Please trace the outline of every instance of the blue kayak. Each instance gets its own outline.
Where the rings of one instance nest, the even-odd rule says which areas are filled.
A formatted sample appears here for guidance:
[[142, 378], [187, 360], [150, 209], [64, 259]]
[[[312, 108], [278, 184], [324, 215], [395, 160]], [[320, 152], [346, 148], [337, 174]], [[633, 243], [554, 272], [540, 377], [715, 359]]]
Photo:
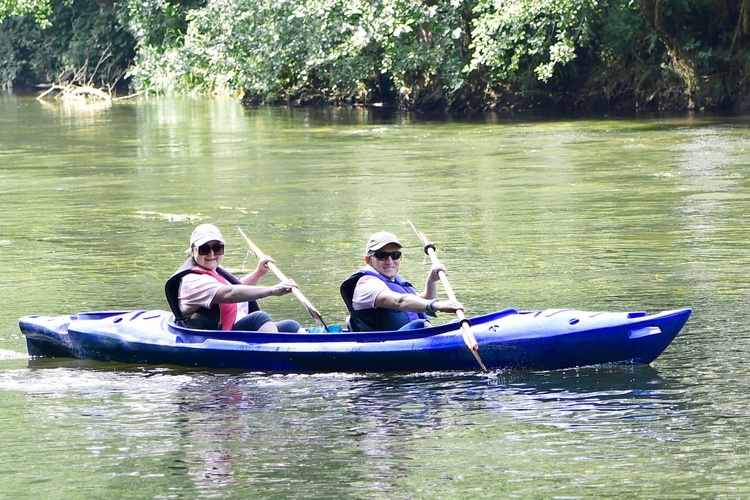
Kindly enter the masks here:
[[[478, 363], [463, 340], [458, 322], [410, 331], [309, 333], [276, 333], [200, 330], [186, 328], [176, 325], [170, 312], [156, 310], [87, 312], [69, 316], [27, 316], [19, 320], [21, 330], [26, 338], [28, 353], [33, 357], [65, 357], [144, 364], [236, 369], [272, 373], [311, 373], [334, 372], [384, 373], [460, 370], [478, 370]], [[478, 353], [487, 369], [550, 370], [602, 364], [648, 364], [655, 360], [679, 333], [691, 314], [690, 308], [648, 314], [644, 312], [590, 312], [566, 309], [553, 309], [520, 312], [512, 308], [470, 319], [472, 331], [479, 345]]]

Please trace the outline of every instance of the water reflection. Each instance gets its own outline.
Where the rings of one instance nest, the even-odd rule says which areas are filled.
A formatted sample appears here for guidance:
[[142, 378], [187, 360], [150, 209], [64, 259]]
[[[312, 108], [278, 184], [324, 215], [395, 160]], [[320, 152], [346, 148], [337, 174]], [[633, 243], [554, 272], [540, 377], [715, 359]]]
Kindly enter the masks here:
[[[351, 483], [388, 480], [379, 485], [382, 489], [410, 474], [403, 462], [416, 458], [414, 443], [434, 441], [436, 434], [455, 432], [456, 427], [468, 423], [479, 433], [498, 427], [496, 418], [487, 418], [493, 414], [506, 421], [506, 426], [539, 425], [571, 432], [602, 432], [601, 426], [607, 427], [607, 440], [630, 439], [634, 431], [662, 442], [680, 439], [677, 434], [662, 431], [663, 420], [686, 418], [684, 392], [676, 383], [664, 379], [652, 368], [615, 367], [565, 372], [500, 374], [494, 377], [441, 374], [395, 377], [324, 376], [198, 375], [183, 389], [179, 401], [181, 434], [191, 443], [183, 461], [198, 488], [237, 483], [238, 475], [251, 476], [254, 483], [265, 485], [264, 492], [284, 490], [277, 484], [288, 480], [291, 470], [309, 483], [312, 477], [322, 483], [326, 474], [344, 475]], [[318, 464], [330, 462], [332, 453], [344, 468], [325, 471]], [[377, 474], [369, 469], [377, 462]], [[366, 472], [356, 464], [368, 464]]]
[[[750, 346], [748, 264], [747, 118], [719, 119], [703, 115], [647, 119], [500, 119], [427, 121], [411, 115], [382, 116], [371, 110], [243, 109], [231, 101], [143, 99], [82, 115], [0, 95], [1, 249], [8, 259], [1, 284], [6, 314], [0, 319], [1, 457], [17, 468], [2, 479], [8, 495], [48, 491], [102, 497], [126, 490], [135, 497], [182, 496], [356, 498], [464, 497], [585, 497], [607, 485], [612, 496], [748, 496], [749, 436], [744, 420], [750, 384], [743, 375]], [[437, 246], [456, 293], [474, 315], [511, 307], [522, 309], [565, 307], [592, 310], [659, 310], [692, 305], [695, 312], [683, 332], [651, 368], [610, 367], [549, 373], [505, 372], [482, 376], [472, 373], [365, 376], [284, 377], [67, 361], [26, 361], [16, 318], [28, 314], [67, 314], [81, 310], [166, 308], [162, 283], [184, 259], [185, 239], [197, 222], [213, 222], [227, 228], [227, 266], [240, 269], [247, 254], [235, 227], [242, 227], [298, 284], [330, 323], [341, 323], [346, 313], [337, 287], [361, 262], [361, 243], [375, 230], [391, 230], [405, 239], [404, 276], [421, 281], [430, 267], [405, 221], [412, 220]], [[293, 299], [268, 302], [271, 315], [309, 321], [306, 311]]]
[[663, 441], [678, 439], [678, 434], [666, 432], [662, 426], [664, 418], [675, 419], [681, 414], [685, 417], [688, 406], [688, 390], [677, 381], [663, 378], [658, 371], [648, 366], [635, 367], [591, 368], [543, 373], [522, 381], [515, 377], [508, 379], [503, 377], [498, 380], [506, 399], [512, 396], [511, 401], [504, 401], [496, 410], [501, 411], [504, 416], [531, 423], [549, 425], [565, 430], [588, 431], [606, 435], [608, 439], [628, 438], [633, 431], [633, 426], [646, 427], [654, 426], [652, 432], [660, 435], [656, 438]]
[[[33, 429], [43, 429], [44, 441], [69, 433], [62, 451], [81, 468], [94, 461], [124, 469], [119, 457], [139, 455], [137, 475], [144, 476], [169, 470], [167, 481], [173, 490], [215, 497], [229, 490], [238, 495], [274, 496], [300, 494], [313, 498], [356, 495], [363, 485], [388, 497], [419, 495], [415, 487], [450, 473], [460, 456], [464, 472], [482, 487], [492, 487], [478, 479], [485, 463], [504, 464], [505, 473], [522, 474], [528, 459], [544, 469], [561, 460], [580, 461], [590, 440], [607, 442], [603, 456], [633, 458], [641, 446], [658, 458], [681, 449], [702, 429], [691, 394], [691, 386], [652, 367], [617, 366], [548, 372], [436, 373], [395, 376], [363, 375], [268, 376], [263, 374], [211, 372], [171, 368], [155, 368], [79, 360], [29, 360], [29, 369], [0, 372], [0, 390], [26, 394], [27, 406], [44, 409], [33, 416]], [[613, 472], [606, 469], [603, 465], [591, 465], [600, 481]], [[732, 423], [718, 424], [707, 432], [721, 432]], [[543, 495], [543, 481], [528, 492]], [[72, 445], [86, 453], [72, 455]]]

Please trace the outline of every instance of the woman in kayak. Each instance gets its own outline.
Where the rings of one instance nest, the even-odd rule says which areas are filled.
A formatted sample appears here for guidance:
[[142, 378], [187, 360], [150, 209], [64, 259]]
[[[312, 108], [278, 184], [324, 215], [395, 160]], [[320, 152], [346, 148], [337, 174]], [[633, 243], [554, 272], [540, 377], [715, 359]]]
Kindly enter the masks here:
[[191, 256], [167, 282], [165, 292], [177, 323], [191, 328], [274, 332], [281, 331], [291, 332], [304, 331], [297, 321], [285, 320], [275, 323], [269, 314], [261, 311], [256, 301], [262, 298], [288, 294], [298, 285], [292, 280], [283, 281], [273, 286], [261, 286], [257, 284], [268, 271], [266, 264], [274, 261], [269, 257], [260, 260], [255, 271], [240, 279], [234, 276], [220, 266], [224, 255], [225, 243], [219, 228], [211, 224], [201, 224], [195, 228], [190, 239], [190, 248], [185, 252]]
[[421, 294], [417, 294], [413, 286], [404, 280], [398, 273], [403, 257], [402, 246], [394, 234], [386, 232], [379, 232], [372, 235], [367, 242], [364, 258], [366, 265], [343, 282], [340, 291], [350, 313], [349, 323], [351, 331], [382, 331], [412, 329], [430, 326], [428, 315], [434, 316], [436, 311], [454, 313], [458, 310], [464, 310], [464, 306], [459, 302], [438, 300], [437, 293], [438, 272], [446, 269], [441, 265], [432, 267], [426, 281], [425, 289]]

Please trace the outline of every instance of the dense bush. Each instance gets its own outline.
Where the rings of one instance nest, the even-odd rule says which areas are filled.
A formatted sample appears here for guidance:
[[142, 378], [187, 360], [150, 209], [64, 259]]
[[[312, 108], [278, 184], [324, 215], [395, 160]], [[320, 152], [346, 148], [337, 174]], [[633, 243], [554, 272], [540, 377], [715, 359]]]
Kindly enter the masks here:
[[133, 73], [140, 85], [164, 91], [192, 91], [243, 94], [249, 102], [322, 99], [364, 102], [383, 101], [421, 109], [473, 107], [484, 99], [487, 89], [501, 84], [526, 91], [550, 80], [555, 71], [575, 58], [576, 50], [588, 44], [589, 18], [596, 13], [591, 2], [549, 0], [505, 1], [435, 0], [427, 3], [404, 0], [353, 1], [331, 0], [214, 0], [188, 14], [189, 27], [181, 44], [142, 46]]
[[460, 38], [465, 29], [462, 11], [452, 2], [430, 6], [411, 1], [321, 0], [299, 1], [255, 0], [211, 1], [205, 8], [189, 12], [189, 27], [181, 45], [143, 47], [134, 72], [140, 84], [159, 88], [152, 75], [158, 74], [157, 82], [170, 82], [165, 90], [176, 90], [243, 94], [248, 101], [261, 102], [291, 99], [372, 102], [399, 99], [405, 105], [417, 101], [442, 100], [442, 93], [460, 89], [465, 78], [461, 71], [467, 55]]
[[131, 88], [166, 93], [231, 94], [249, 103], [336, 104], [377, 102], [420, 110], [467, 110], [522, 106], [609, 109], [717, 107], [745, 107], [748, 87], [750, 0], [381, 0], [28, 0], [0, 0], [0, 83], [39, 82], [72, 78], [111, 87], [126, 72]]
[[657, 0], [640, 0], [641, 12], [663, 45], [668, 58], [668, 69], [670, 73], [664, 75], [678, 82], [682, 91], [676, 100], [676, 107], [700, 107], [704, 106], [748, 108], [748, 78], [750, 67], [750, 0], [673, 0], [665, 3]]
[[0, 24], [0, 86], [10, 87], [14, 84], [29, 85], [59, 83], [68, 83], [101, 87], [112, 90], [121, 80], [134, 58], [133, 38], [118, 20], [115, 12], [102, 10], [94, 0], [71, 0], [52, 4], [37, 3], [39, 10], [31, 12], [17, 12]]
[[30, 15], [34, 18], [36, 23], [42, 26], [47, 26], [51, 23], [49, 19], [53, 12], [51, 0], [0, 0], [0, 22], [8, 18], [19, 17]]

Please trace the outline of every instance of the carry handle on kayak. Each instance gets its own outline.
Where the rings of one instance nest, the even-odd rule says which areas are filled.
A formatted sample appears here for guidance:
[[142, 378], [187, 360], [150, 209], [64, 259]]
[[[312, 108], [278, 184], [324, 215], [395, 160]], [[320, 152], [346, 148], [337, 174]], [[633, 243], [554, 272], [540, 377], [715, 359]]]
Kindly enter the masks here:
[[[471, 323], [462, 310], [457, 310], [456, 314], [460, 322], [460, 328], [464, 341], [483, 371], [487, 370], [478, 352], [479, 347], [475, 337], [471, 329]], [[425, 253], [429, 256], [434, 267], [441, 264], [437, 258], [434, 245], [430, 243], [424, 233], [419, 232], [409, 220], [408, 222], [419, 238], [424, 248]], [[444, 271], [439, 271], [438, 275], [443, 286], [450, 300], [458, 302], [456, 297]]]
[[[318, 324], [323, 328], [325, 332], [330, 332], [321, 315], [308, 299], [306, 298], [298, 288], [292, 288], [292, 292], [299, 301], [306, 307], [308, 311]], [[266, 257], [266, 256], [246, 235], [241, 228], [237, 228], [243, 237], [250, 251], [260, 260]], [[281, 281], [289, 280], [278, 268], [273, 262], [269, 262], [267, 265]]]

